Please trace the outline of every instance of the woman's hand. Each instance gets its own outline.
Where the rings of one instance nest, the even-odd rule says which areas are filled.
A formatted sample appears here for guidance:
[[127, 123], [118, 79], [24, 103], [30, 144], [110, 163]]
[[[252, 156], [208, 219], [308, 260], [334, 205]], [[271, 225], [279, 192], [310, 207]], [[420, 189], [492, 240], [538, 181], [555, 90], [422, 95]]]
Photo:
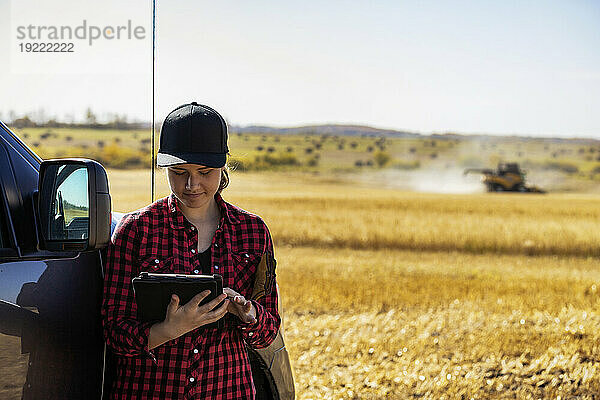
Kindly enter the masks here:
[[[226, 294], [222, 294], [206, 304], [199, 306], [200, 302], [210, 294], [210, 291], [206, 290], [193, 297], [189, 302], [182, 306], [179, 306], [179, 299], [177, 295], [173, 294], [167, 309], [165, 321], [156, 324], [151, 327], [148, 342], [149, 349], [156, 347], [168, 341], [179, 337], [188, 332], [201, 326], [209, 324], [217, 321], [225, 315], [228, 310], [230, 302]], [[216, 308], [223, 300], [223, 305]]]
[[256, 310], [252, 302], [247, 300], [241, 295], [232, 289], [230, 288], [224, 288], [223, 291], [227, 296], [230, 301], [228, 306], [227, 311], [239, 317], [242, 322], [247, 323], [256, 323]]

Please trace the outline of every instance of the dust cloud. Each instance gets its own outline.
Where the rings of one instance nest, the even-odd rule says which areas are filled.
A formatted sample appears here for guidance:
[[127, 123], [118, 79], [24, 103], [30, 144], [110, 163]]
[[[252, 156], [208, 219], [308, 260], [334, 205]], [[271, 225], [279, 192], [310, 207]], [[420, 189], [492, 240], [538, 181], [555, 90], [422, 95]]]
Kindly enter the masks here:
[[437, 169], [424, 169], [409, 171], [397, 170], [391, 169], [368, 173], [364, 173], [354, 177], [353, 180], [357, 180], [366, 185], [397, 189], [408, 191], [417, 192], [453, 194], [459, 194], [484, 193], [484, 186], [481, 182], [481, 176], [477, 174], [464, 176], [463, 169], [456, 168], [442, 169], [444, 168]]
[[429, 170], [415, 171], [410, 174], [407, 186], [411, 191], [422, 192], [452, 194], [461, 194], [480, 193], [484, 192], [484, 186], [481, 181], [481, 176], [476, 174], [474, 175], [463, 175], [463, 169], [454, 169], [434, 170]]

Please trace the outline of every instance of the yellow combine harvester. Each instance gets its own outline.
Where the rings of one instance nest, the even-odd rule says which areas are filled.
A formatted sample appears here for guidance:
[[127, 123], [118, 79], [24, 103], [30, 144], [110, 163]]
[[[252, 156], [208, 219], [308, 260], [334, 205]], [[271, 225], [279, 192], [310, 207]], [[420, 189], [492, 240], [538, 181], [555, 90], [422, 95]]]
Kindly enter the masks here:
[[535, 186], [526, 186], [525, 181], [526, 172], [521, 170], [518, 163], [499, 163], [496, 171], [489, 169], [467, 169], [464, 171], [464, 175], [471, 173], [478, 173], [483, 174], [483, 182], [486, 187], [488, 192], [505, 192], [503, 191], [515, 192], [546, 193], [543, 190]]

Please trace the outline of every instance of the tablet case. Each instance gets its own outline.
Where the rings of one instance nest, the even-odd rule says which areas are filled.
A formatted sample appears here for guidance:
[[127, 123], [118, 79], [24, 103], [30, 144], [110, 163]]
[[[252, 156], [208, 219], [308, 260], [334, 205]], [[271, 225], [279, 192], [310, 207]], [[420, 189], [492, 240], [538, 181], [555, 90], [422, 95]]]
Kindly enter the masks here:
[[[139, 276], [132, 279], [132, 281], [137, 307], [138, 318], [142, 321], [155, 321], [159, 322], [165, 319], [167, 307], [171, 300], [172, 294], [176, 294], [180, 299], [179, 304], [181, 306], [187, 303], [196, 295], [205, 290], [210, 290], [211, 292], [207, 297], [203, 299], [200, 305], [204, 305], [223, 293], [223, 283], [222, 276], [217, 274], [211, 275], [158, 274], [145, 272], [141, 272]], [[213, 323], [200, 327], [203, 328], [211, 327], [218, 328], [223, 328], [223, 317], [221, 319]]]

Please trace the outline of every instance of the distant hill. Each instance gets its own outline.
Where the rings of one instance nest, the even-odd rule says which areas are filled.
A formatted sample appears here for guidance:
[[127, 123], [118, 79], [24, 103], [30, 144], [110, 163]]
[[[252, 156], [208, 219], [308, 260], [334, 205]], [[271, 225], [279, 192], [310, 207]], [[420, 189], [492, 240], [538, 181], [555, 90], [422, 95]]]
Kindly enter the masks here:
[[[430, 133], [426, 134], [400, 130], [376, 128], [364, 125], [336, 124], [322, 124], [291, 127], [276, 127], [260, 125], [241, 126], [237, 125], [229, 125], [230, 132], [234, 134], [241, 133], [287, 135], [304, 134], [336, 136], [371, 137], [406, 138], [424, 138], [440, 140], [495, 142], [519, 140], [552, 143], [566, 143], [588, 145], [598, 144], [599, 140], [594, 138], [568, 138], [519, 135], [497, 135], [470, 133], [466, 134], [455, 132]], [[32, 120], [27, 116], [17, 118], [7, 124], [11, 128], [21, 129], [28, 128], [55, 128], [105, 130], [126, 130], [137, 131], [150, 129], [151, 122], [127, 121], [126, 115], [121, 117], [116, 115], [113, 121], [104, 123], [90, 122], [69, 123], [52, 120], [41, 122]], [[156, 121], [156, 133], [160, 132], [162, 121]]]
[[332, 124], [328, 125], [312, 125], [296, 127], [280, 128], [265, 126], [230, 126], [231, 133], [248, 133], [281, 134], [322, 134], [344, 136], [368, 136], [405, 137], [422, 137], [423, 135], [411, 132], [375, 128], [367, 126], [355, 125], [345, 125]]
[[393, 138], [427, 138], [443, 140], [496, 141], [509, 141], [513, 140], [546, 142], [553, 143], [591, 144], [598, 143], [598, 139], [588, 138], [561, 138], [512, 135], [508, 136], [480, 134], [463, 134], [454, 132], [425, 134], [387, 129], [383, 129], [360, 125], [327, 124], [329, 125], [310, 125], [295, 127], [286, 127], [280, 128], [260, 125], [246, 126], [230, 125], [230, 132], [234, 134], [239, 133], [270, 134], [279, 134], [283, 135], [296, 134], [309, 134], [337, 136], [349, 136], [378, 137], [383, 136]]
[[520, 135], [497, 135], [475, 134], [446, 133], [441, 134], [434, 133], [429, 135], [421, 135], [425, 138], [447, 140], [487, 142], [493, 141], [498, 142], [509, 142], [513, 141], [547, 143], [554, 143], [558, 144], [563, 143], [590, 145], [597, 145], [600, 141], [600, 140], [592, 138], [577, 138], [543, 137]]

